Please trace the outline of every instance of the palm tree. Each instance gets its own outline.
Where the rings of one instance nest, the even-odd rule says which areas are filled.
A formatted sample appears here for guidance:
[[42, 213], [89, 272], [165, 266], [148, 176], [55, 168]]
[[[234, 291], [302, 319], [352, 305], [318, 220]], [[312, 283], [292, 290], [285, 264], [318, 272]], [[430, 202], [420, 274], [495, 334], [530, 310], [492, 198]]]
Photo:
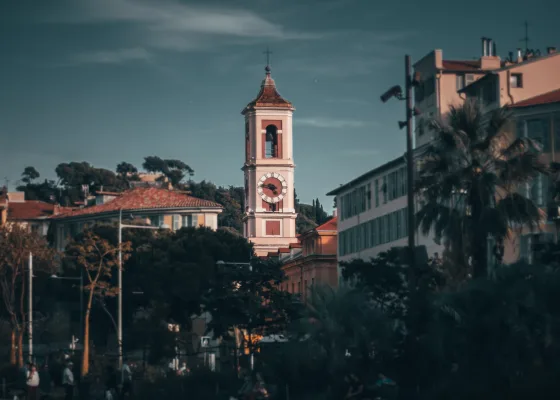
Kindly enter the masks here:
[[512, 116], [508, 108], [499, 108], [489, 113], [485, 112], [478, 102], [467, 100], [460, 106], [451, 107], [446, 120], [432, 120], [429, 125], [435, 132], [435, 140], [428, 148], [420, 166], [416, 190], [421, 196], [422, 204], [417, 214], [417, 224], [425, 235], [433, 230], [437, 237], [443, 238], [446, 246], [455, 257], [471, 270], [474, 277], [485, 277], [488, 272], [488, 239], [492, 237], [496, 245], [498, 261], [501, 261], [504, 240], [510, 235], [513, 226], [529, 226], [532, 230], [537, 226], [540, 218], [539, 210], [531, 200], [518, 193], [520, 185], [528, 183], [540, 173], [548, 173], [547, 166], [540, 160], [540, 146], [530, 139], [516, 136], [512, 133]]

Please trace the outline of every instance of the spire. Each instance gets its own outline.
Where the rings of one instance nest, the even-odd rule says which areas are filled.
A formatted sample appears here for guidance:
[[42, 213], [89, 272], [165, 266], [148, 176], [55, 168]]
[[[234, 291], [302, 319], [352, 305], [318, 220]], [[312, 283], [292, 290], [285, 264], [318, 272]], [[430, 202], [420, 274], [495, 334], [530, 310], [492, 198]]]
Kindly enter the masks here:
[[256, 98], [252, 102], [248, 104], [242, 112], [242, 114], [249, 110], [261, 107], [272, 108], [294, 109], [291, 103], [283, 98], [278, 92], [276, 88], [274, 79], [271, 78], [270, 55], [273, 53], [268, 49], [262, 53], [266, 55], [266, 62], [265, 71], [266, 75], [262, 82], [260, 91]]
[[267, 76], [270, 76], [271, 69], [270, 64], [270, 55], [273, 53], [269, 50], [268, 46], [266, 50], [263, 54], [267, 55], [266, 56], [266, 64], [265, 71]]

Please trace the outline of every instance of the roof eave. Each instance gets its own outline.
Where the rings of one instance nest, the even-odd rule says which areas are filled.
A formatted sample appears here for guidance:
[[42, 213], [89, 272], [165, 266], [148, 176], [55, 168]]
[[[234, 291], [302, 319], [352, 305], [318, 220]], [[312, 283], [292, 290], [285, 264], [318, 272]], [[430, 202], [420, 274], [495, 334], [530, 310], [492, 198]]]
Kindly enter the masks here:
[[167, 211], [167, 212], [183, 210], [187, 209], [190, 211], [215, 211], [219, 214], [223, 212], [224, 206], [208, 206], [206, 207], [184, 207], [150, 208], [140, 208], [128, 209], [105, 211], [94, 213], [71, 215], [60, 214], [50, 217], [50, 219], [57, 220], [72, 219], [89, 218], [104, 217], [113, 215], [118, 215], [120, 211], [127, 212], [154, 212]]

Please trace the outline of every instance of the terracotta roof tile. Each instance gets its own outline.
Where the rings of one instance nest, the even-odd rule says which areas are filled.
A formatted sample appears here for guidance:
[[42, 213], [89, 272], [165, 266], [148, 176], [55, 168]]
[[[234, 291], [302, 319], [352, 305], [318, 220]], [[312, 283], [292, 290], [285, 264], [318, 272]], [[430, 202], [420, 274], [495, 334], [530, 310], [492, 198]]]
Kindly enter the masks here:
[[442, 60], [442, 66], [444, 70], [455, 71], [476, 71], [480, 70], [480, 60]]
[[527, 107], [547, 104], [558, 103], [560, 102], [560, 89], [559, 89], [549, 92], [527, 99], [514, 104], [510, 106], [514, 108], [523, 107]]
[[61, 218], [91, 215], [103, 213], [115, 212], [121, 209], [124, 211], [169, 208], [223, 208], [220, 204], [207, 200], [205, 200], [168, 190], [152, 187], [150, 188], [135, 188], [122, 193], [120, 196], [111, 201], [104, 204], [83, 208], [82, 209], [66, 210], [52, 218]]
[[332, 218], [321, 225], [315, 228], [316, 231], [336, 231], [337, 229], [337, 217]]
[[28, 220], [44, 218], [52, 216], [54, 214], [54, 210], [56, 206], [52, 204], [40, 201], [30, 200], [22, 202], [16, 202], [8, 203], [8, 220]]
[[290, 249], [288, 248], [280, 248], [278, 251], [278, 253], [290, 253]]
[[275, 252], [269, 252], [267, 255], [267, 257], [277, 257], [279, 256], [279, 252], [277, 251]]
[[270, 74], [270, 70], [267, 66], [266, 72], [266, 76], [261, 85], [260, 91], [256, 98], [248, 104], [242, 112], [243, 113], [250, 110], [261, 107], [272, 107], [289, 108], [293, 108], [293, 105], [288, 101], [283, 98], [278, 92], [276, 88], [275, 83]]

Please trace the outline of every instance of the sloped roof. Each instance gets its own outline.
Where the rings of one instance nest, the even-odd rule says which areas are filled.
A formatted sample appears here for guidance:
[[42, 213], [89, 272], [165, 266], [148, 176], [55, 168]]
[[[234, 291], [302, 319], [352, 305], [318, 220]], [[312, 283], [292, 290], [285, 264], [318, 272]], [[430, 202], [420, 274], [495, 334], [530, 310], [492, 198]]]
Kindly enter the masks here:
[[53, 215], [56, 205], [40, 201], [32, 200], [28, 200], [23, 202], [8, 202], [8, 220], [29, 220], [45, 218]]
[[224, 208], [216, 202], [201, 199], [173, 191], [152, 187], [148, 188], [135, 188], [122, 193], [120, 196], [109, 202], [99, 205], [63, 212], [52, 218], [62, 218], [91, 215], [114, 212], [121, 210], [126, 211], [155, 209], [176, 208]]
[[265, 70], [266, 72], [266, 77], [262, 82], [260, 91], [256, 98], [252, 101], [243, 109], [242, 114], [250, 110], [261, 107], [272, 107], [292, 109], [293, 105], [279, 94], [276, 88], [274, 80], [271, 78], [270, 67], [267, 66]]
[[444, 70], [453, 71], [480, 71], [480, 60], [442, 60], [442, 66]]
[[319, 231], [336, 231], [337, 229], [337, 217], [333, 217], [321, 225], [315, 228], [314, 229], [314, 230]]
[[509, 107], [515, 108], [535, 106], [556, 103], [560, 103], [560, 89], [557, 89], [525, 100], [515, 103]]

